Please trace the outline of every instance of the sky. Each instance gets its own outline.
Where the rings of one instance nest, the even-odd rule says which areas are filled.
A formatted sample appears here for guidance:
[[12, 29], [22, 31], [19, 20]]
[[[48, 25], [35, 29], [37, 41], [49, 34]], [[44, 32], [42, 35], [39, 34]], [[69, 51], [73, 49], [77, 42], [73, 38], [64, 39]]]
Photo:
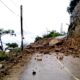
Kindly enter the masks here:
[[69, 18], [70, 16], [67, 11], [67, 8], [69, 5], [70, 0], [0, 0], [0, 28], [2, 29], [6, 29], [4, 30], [10, 29], [14, 30], [17, 36], [16, 37], [14, 36], [11, 37], [10, 35], [6, 35], [2, 37], [3, 41], [4, 44], [8, 42], [18, 42], [20, 44], [21, 39], [20, 34], [20, 6], [22, 3], [23, 7], [23, 21], [24, 37], [24, 43], [29, 44], [27, 43], [33, 42], [36, 36], [41, 36], [48, 33], [46, 32], [48, 31], [57, 30], [55, 31], [60, 32], [61, 26], [62, 24], [63, 31], [67, 32], [70, 20]]

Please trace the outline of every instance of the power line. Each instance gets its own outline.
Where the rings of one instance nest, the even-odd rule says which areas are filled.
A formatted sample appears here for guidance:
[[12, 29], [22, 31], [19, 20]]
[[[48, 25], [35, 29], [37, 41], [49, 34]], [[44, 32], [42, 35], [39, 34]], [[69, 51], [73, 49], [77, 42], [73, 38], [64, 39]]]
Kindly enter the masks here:
[[[1, 2], [7, 9], [18, 17], [21, 17], [17, 14], [11, 9], [1, 0], [0, 0]], [[21, 0], [20, 1], [21, 3]], [[26, 22], [25, 21], [25, 23], [26, 23]]]
[[1, 0], [0, 0], [3, 5], [11, 12], [17, 16], [20, 16], [17, 14], [11, 9]]
[[19, 7], [21, 5], [19, 4], [18, 4], [12, 0], [10, 0], [15, 6]]

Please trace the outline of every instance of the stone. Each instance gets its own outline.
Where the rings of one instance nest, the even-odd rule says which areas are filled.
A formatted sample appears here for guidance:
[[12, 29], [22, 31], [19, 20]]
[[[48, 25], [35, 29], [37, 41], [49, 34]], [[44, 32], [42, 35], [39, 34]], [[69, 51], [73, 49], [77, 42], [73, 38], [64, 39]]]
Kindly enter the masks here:
[[0, 64], [0, 69], [3, 68], [3, 64]]
[[60, 42], [58, 39], [53, 39], [49, 42], [49, 46], [53, 46]]
[[34, 71], [33, 70], [32, 75], [36, 75], [36, 72]]

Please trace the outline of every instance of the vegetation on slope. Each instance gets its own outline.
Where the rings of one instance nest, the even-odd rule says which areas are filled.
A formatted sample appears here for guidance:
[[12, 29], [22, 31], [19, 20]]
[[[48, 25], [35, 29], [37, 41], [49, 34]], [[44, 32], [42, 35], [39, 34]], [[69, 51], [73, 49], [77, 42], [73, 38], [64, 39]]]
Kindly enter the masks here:
[[71, 0], [69, 7], [67, 9], [68, 13], [71, 14], [72, 14], [73, 11], [77, 4], [77, 2], [78, 4], [80, 0]]
[[59, 34], [61, 33], [54, 31], [53, 31], [49, 32], [49, 33], [44, 35], [41, 37], [37, 36], [35, 39], [35, 42], [41, 39], [45, 38], [49, 38], [54, 37], [54, 38], [58, 36], [62, 36], [62, 34]]

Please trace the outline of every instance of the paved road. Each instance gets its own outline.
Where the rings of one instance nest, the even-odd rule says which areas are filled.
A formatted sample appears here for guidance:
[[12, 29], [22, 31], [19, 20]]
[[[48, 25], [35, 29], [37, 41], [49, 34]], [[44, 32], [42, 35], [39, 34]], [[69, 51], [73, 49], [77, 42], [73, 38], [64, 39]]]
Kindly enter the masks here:
[[21, 80], [80, 80], [80, 59], [78, 58], [74, 58], [70, 56], [65, 57], [67, 56], [65, 56], [62, 61], [61, 61], [56, 58], [56, 55], [52, 54], [51, 55], [47, 54], [46, 55], [40, 54], [36, 53], [38, 54], [35, 54], [32, 58], [32, 59], [28, 65], [25, 69], [23, 73], [21, 74], [20, 79]]

